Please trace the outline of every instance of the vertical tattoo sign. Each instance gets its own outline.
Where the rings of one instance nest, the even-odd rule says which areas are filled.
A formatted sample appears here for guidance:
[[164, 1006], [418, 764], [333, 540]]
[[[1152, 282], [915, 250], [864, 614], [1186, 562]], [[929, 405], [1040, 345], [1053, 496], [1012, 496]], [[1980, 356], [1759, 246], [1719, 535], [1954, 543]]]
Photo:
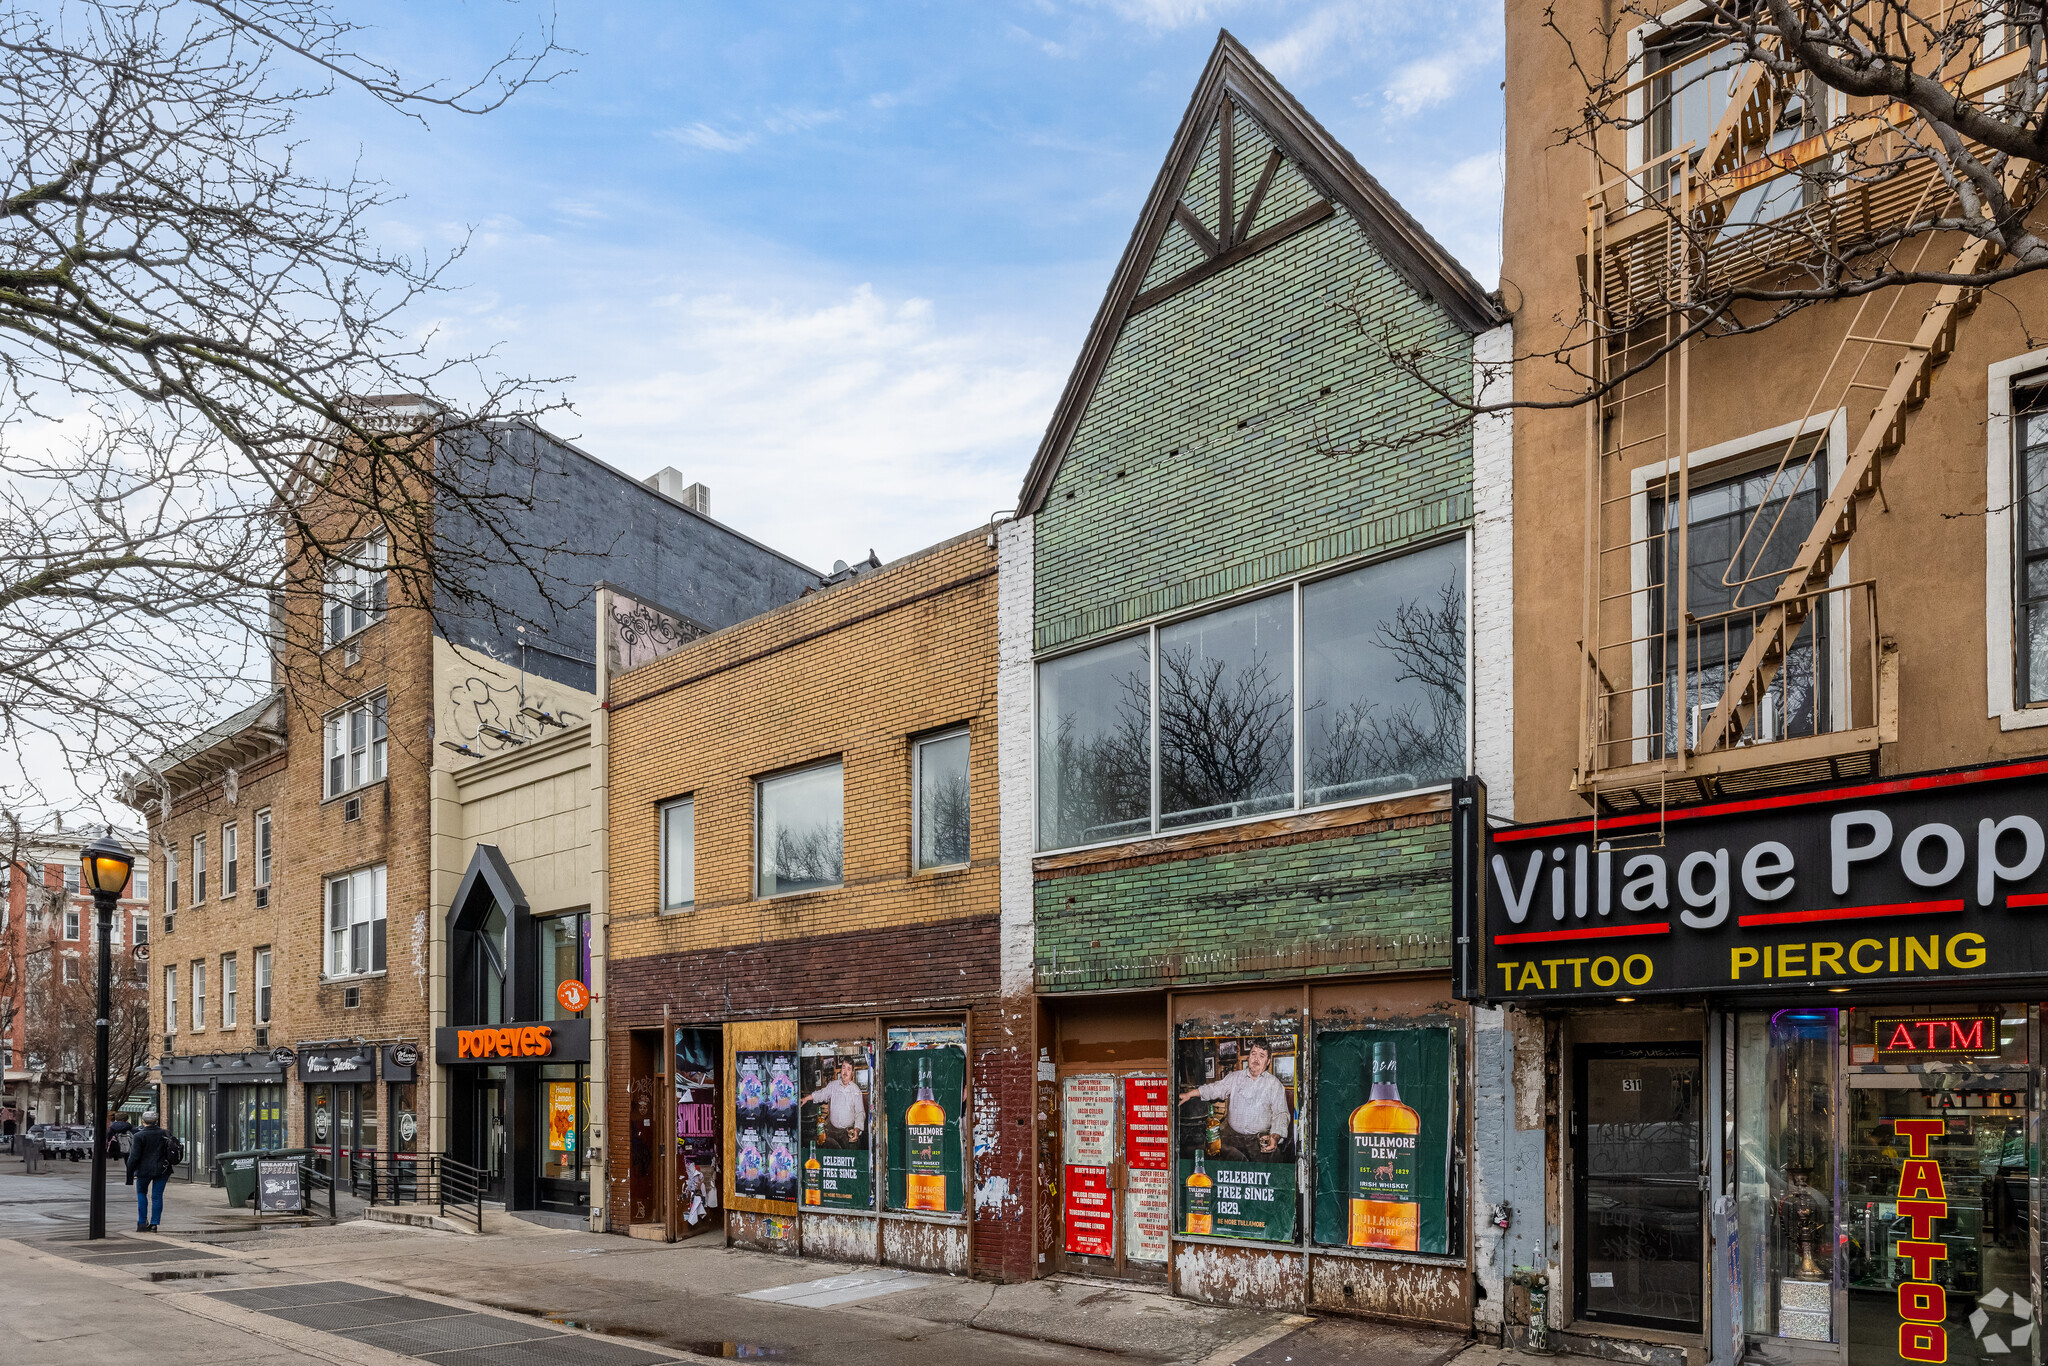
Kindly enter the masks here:
[[1908, 1141], [1908, 1155], [1900, 1167], [1897, 1213], [1909, 1221], [1911, 1236], [1895, 1243], [1895, 1256], [1909, 1264], [1909, 1277], [1897, 1287], [1897, 1308], [1899, 1316], [1898, 1355], [1905, 1362], [1943, 1363], [1947, 1360], [1945, 1288], [1934, 1281], [1933, 1263], [1947, 1259], [1948, 1244], [1934, 1237], [1934, 1225], [1949, 1215], [1941, 1163], [1930, 1154], [1930, 1139], [1943, 1133], [1947, 1122], [1943, 1118], [1893, 1120], [1894, 1133]]

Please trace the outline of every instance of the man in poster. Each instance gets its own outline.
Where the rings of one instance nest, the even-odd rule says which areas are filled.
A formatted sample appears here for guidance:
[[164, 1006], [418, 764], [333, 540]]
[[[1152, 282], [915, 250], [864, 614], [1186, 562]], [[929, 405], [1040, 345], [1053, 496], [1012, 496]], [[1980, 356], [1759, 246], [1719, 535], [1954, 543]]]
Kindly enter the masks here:
[[803, 1099], [808, 1103], [823, 1103], [827, 1108], [826, 1125], [821, 1146], [835, 1148], [854, 1148], [860, 1146], [865, 1125], [865, 1102], [862, 1090], [855, 1082], [855, 1063], [850, 1059], [843, 1058], [838, 1061], [835, 1078]]
[[1263, 1043], [1253, 1042], [1244, 1065], [1213, 1082], [1183, 1090], [1178, 1098], [1182, 1103], [1198, 1097], [1204, 1101], [1227, 1100], [1228, 1109], [1221, 1136], [1221, 1156], [1241, 1161], [1274, 1162], [1286, 1158], [1280, 1150], [1288, 1137], [1291, 1125], [1291, 1111], [1285, 1086], [1270, 1069], [1270, 1051]]

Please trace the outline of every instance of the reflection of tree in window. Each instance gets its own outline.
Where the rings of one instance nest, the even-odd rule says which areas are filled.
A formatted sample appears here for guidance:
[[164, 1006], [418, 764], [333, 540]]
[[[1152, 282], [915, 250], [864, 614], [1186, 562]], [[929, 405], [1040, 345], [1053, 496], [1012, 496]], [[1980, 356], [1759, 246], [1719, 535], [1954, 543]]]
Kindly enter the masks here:
[[766, 896], [836, 886], [843, 880], [843, 772], [838, 763], [762, 780], [757, 786], [759, 863], [756, 894]]
[[1293, 654], [1292, 595], [1283, 593], [1160, 630], [1159, 701], [1160, 789], [1162, 826], [1185, 825], [1291, 807], [1293, 798]]
[[1039, 790], [1041, 847], [1061, 847], [1149, 833], [1150, 825], [1149, 649], [1143, 637], [1124, 640], [1047, 662], [1040, 668], [1040, 727]]
[[1364, 798], [1443, 782], [1463, 772], [1466, 765], [1466, 656], [1464, 546], [1454, 542], [1306, 586], [1303, 591], [1305, 705], [1304, 801], [1310, 805]]
[[921, 743], [918, 756], [919, 807], [918, 822], [919, 839], [918, 866], [922, 868], [961, 864], [969, 861], [969, 815], [968, 736], [957, 734]]

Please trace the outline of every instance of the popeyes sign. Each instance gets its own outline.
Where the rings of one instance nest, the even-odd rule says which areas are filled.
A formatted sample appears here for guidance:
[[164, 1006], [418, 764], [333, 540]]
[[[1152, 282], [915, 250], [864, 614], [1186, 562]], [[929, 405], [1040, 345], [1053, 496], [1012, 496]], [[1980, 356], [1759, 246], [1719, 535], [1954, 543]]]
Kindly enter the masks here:
[[1478, 970], [1466, 996], [1487, 1001], [1801, 989], [1875, 982], [1976, 981], [2048, 975], [2048, 763], [2030, 762], [1667, 810], [1663, 813], [1506, 827], [1488, 832], [1475, 891], [1458, 902], [1458, 935], [1477, 939]]
[[456, 1030], [457, 1059], [510, 1058], [533, 1058], [550, 1056], [553, 1051], [553, 1030], [547, 1024], [504, 1028], [461, 1028]]

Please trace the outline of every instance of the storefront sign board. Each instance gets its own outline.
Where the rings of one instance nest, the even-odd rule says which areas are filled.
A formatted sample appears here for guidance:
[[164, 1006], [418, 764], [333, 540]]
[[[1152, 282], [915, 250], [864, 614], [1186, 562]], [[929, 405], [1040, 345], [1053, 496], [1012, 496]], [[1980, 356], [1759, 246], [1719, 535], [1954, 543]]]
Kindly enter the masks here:
[[257, 1197], [259, 1213], [299, 1212], [303, 1206], [300, 1166], [296, 1159], [257, 1159]]
[[1983, 983], [2048, 976], [2048, 937], [2036, 932], [2048, 900], [2048, 761], [2032, 761], [1670, 809], [1658, 814], [1563, 821], [1490, 830], [1478, 887], [1456, 901], [1457, 937], [1478, 950], [1478, 963], [1458, 984], [1467, 999], [1514, 1002], [1561, 998], [1764, 992], [1878, 984]]
[[1065, 1250], [1070, 1253], [1108, 1258], [1114, 1256], [1114, 1230], [1115, 1214], [1107, 1166], [1069, 1165], [1065, 1169], [1064, 1195], [1065, 1213]]

